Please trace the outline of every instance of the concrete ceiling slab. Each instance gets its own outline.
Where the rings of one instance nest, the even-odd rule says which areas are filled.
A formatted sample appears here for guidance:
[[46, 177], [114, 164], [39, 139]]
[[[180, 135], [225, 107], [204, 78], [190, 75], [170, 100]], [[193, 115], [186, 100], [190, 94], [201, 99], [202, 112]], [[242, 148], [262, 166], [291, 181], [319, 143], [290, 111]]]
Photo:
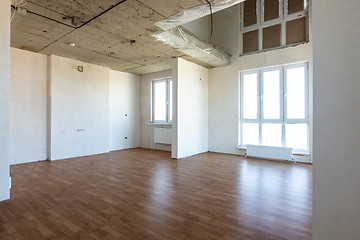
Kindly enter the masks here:
[[[147, 6], [151, 6], [151, 8], [160, 14], [164, 17], [167, 18], [176, 14], [186, 9], [187, 9], [206, 4], [208, 3], [204, 0], [178, 0], [174, 1], [162, 0], [155, 0], [157, 1], [151, 0], [138, 0]], [[212, 0], [209, 1], [212, 2]]]
[[73, 28], [62, 25], [50, 20], [41, 17], [36, 15], [28, 14], [24, 16], [19, 15], [15, 15], [11, 23], [11, 46], [33, 51], [38, 51], [43, 48], [60, 38], [74, 30]]
[[37, 4], [27, 1], [25, 7], [28, 11], [35, 13], [39, 13], [45, 17], [50, 18], [63, 23], [66, 24], [71, 25], [71, 20], [70, 18], [66, 18], [66, 15], [63, 14], [53, 10], [47, 8]]
[[162, 16], [150, 8], [137, 1], [127, 1], [105, 14], [88, 24], [90, 26], [100, 29], [103, 31], [113, 34], [121, 38], [125, 38], [129, 42], [131, 40], [135, 40], [137, 45], [138, 44], [145, 46], [158, 52], [162, 52], [169, 56], [174, 56], [178, 57], [184, 55], [173, 48], [162, 43], [151, 36], [155, 32], [161, 31], [162, 30], [153, 24], [163, 18]]
[[164, 59], [170, 57], [160, 51], [156, 51], [141, 44], [137, 42], [133, 44], [128, 40], [117, 36], [113, 34], [105, 32], [99, 29], [89, 26], [85, 26], [82, 28], [74, 31], [58, 41], [67, 44], [73, 41], [78, 47], [92, 51], [93, 51], [106, 56], [111, 56], [131, 62], [138, 64], [144, 65], [158, 62]]
[[93, 51], [77, 47], [68, 47], [70, 45], [58, 42], [51, 45], [45, 49], [40, 52], [41, 53], [51, 55], [56, 55], [66, 57], [73, 59], [106, 67], [108, 67], [114, 70], [122, 71], [133, 68], [142, 66], [140, 64], [132, 63], [125, 60], [119, 59], [114, 57], [110, 57], [102, 54], [97, 53]]
[[[69, 1], [47, 0], [27, 0], [25, 7], [29, 12], [24, 16], [16, 15], [11, 24], [11, 46], [18, 48], [46, 54], [52, 54], [75, 59], [112, 68], [113, 70], [126, 71], [141, 74], [145, 72], [169, 69], [168, 60], [174, 57], [181, 57], [186, 56], [174, 48], [155, 39], [150, 35], [162, 30], [153, 24], [186, 9], [205, 4], [206, 0], [175, 0], [171, 1], [161, 0], [105, 0], [101, 1], [95, 0], [73, 0]], [[80, 27], [71, 26], [71, 16], [77, 16], [81, 21]], [[68, 42], [75, 42], [77, 47], [70, 47]], [[131, 40], [135, 40], [135, 44], [131, 44]]]
[[113, 6], [119, 2], [119, 0], [100, 0], [102, 1], [96, 0], [70, 0], [72, 1], [66, 0], [28, 0], [28, 2], [46, 9], [57, 13], [62, 15], [71, 17], [74, 16], [78, 17], [83, 23], [89, 20]]

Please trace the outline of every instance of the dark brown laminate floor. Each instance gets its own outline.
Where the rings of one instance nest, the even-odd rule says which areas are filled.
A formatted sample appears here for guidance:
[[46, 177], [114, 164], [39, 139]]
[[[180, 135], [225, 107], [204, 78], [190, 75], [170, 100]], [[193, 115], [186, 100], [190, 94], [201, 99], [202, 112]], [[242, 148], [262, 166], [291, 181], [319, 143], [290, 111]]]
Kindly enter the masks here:
[[11, 171], [13, 186], [11, 193], [11, 200], [0, 203], [0, 239], [129, 239], [180, 240], [199, 239], [209, 240], [216, 239], [311, 239], [312, 205], [312, 165], [282, 163], [263, 160], [246, 159], [240, 156], [207, 153], [180, 160], [170, 160], [170, 153], [143, 149], [133, 149], [100, 155], [50, 162], [48, 161], [12, 166]]

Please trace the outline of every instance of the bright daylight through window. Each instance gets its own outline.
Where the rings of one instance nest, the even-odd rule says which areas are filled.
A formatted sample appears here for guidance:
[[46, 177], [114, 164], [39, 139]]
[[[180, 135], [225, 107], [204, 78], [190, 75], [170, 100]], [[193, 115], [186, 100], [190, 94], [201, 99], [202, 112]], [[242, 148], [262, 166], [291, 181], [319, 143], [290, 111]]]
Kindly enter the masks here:
[[161, 123], [165, 124], [173, 122], [172, 121], [172, 80], [169, 78], [165, 79], [155, 80], [152, 83], [152, 122], [155, 123]]
[[308, 68], [306, 63], [296, 64], [241, 72], [241, 95], [240, 118], [240, 132], [239, 136], [240, 146], [246, 146], [246, 144], [286, 147], [290, 147], [297, 151], [309, 151], [309, 101]]

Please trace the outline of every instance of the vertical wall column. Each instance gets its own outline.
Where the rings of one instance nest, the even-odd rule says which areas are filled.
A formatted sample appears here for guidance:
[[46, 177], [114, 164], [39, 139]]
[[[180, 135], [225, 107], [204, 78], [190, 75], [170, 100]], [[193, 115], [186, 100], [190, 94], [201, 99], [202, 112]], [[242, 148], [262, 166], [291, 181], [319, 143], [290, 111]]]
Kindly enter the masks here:
[[359, 45], [360, 33], [360, 15], [358, 11], [360, 7], [360, 2], [356, 0], [341, 1], [335, 0], [315, 0], [313, 4], [313, 34], [314, 78], [314, 155], [313, 159], [314, 165], [313, 171], [314, 181], [313, 230], [313, 240], [320, 240], [324, 239], [331, 240], [339, 239], [346, 240], [359, 239], [360, 235], [359, 227], [360, 217], [360, 192], [359, 188], [360, 178], [360, 121], [360, 67], [360, 49]]
[[174, 103], [173, 110], [175, 114], [173, 118], [173, 129], [172, 158], [183, 158], [208, 151], [208, 69], [191, 62], [179, 58], [174, 60], [173, 69], [173, 91]]
[[9, 124], [10, 82], [10, 0], [1, 0], [0, 3], [0, 72], [0, 201], [5, 200], [10, 198], [10, 192], [9, 187], [10, 183], [9, 178]]

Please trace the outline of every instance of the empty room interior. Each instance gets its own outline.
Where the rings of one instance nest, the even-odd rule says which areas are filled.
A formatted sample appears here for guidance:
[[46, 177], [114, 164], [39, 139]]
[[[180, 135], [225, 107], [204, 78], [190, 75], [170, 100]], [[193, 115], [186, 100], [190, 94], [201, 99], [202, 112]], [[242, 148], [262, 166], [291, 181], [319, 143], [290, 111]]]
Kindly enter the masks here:
[[120, 239], [183, 240], [195, 239], [294, 240], [359, 240], [360, 216], [360, 144], [360, 79], [360, 26], [360, 1], [309, 0], [65, 0], [0, 0], [0, 239]]

